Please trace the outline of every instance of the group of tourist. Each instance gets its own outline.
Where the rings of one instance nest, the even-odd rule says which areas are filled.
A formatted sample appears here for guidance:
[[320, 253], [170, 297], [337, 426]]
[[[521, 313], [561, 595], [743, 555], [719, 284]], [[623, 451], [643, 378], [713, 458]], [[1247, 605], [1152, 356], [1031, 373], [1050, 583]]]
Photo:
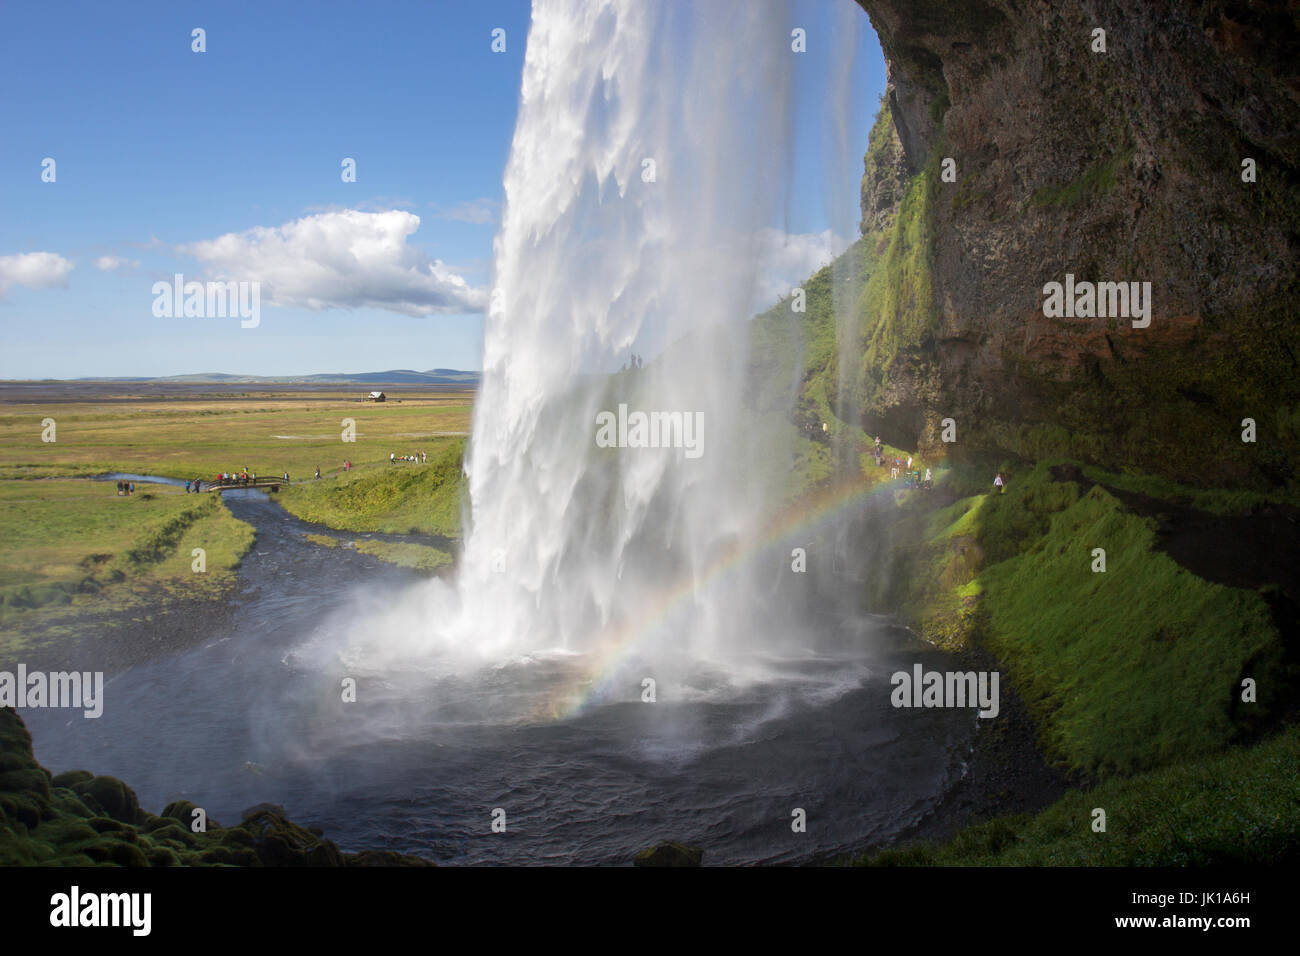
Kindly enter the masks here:
[[905, 476], [905, 487], [911, 489], [923, 489], [928, 490], [932, 488], [932, 476], [930, 468], [926, 468], [923, 476], [920, 469], [907, 472]]
[[119, 480], [117, 483], [117, 495], [121, 496], [125, 495], [128, 496], [133, 494], [135, 489], [133, 482]]
[[[906, 489], [932, 489], [933, 479], [931, 469], [927, 467], [923, 473], [920, 467], [913, 469], [913, 456], [908, 456], [905, 462], [897, 456], [887, 460], [882, 445], [881, 438], [876, 436], [873, 453], [877, 467], [890, 467], [892, 479], [897, 479], [902, 472]], [[1003, 473], [998, 471], [993, 483], [998, 494], [1005, 493], [1006, 482]]]
[[186, 493], [198, 493], [202, 490], [201, 481], [198, 477], [186, 483]]
[[223, 472], [218, 474], [217, 481], [222, 483], [231, 482], [247, 485], [255, 482], [257, 476], [246, 467], [244, 470], [237, 472]]
[[398, 456], [390, 452], [390, 464], [398, 461], [422, 463], [427, 462], [427, 454], [423, 452], [418, 452], [412, 455]]
[[931, 489], [933, 485], [933, 478], [931, 469], [927, 467], [923, 472], [919, 467], [913, 468], [914, 458], [909, 455], [904, 463], [903, 458], [895, 456], [887, 462], [880, 437], [876, 437], [873, 452], [877, 467], [889, 466], [891, 479], [898, 479], [901, 473], [907, 489]]

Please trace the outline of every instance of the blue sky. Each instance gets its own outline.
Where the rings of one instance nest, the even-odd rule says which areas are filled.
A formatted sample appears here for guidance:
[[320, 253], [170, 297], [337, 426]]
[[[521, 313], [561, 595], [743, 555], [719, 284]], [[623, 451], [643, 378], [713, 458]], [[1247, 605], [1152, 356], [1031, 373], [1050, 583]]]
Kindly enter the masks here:
[[[529, 13], [525, 0], [384, 3], [40, 3], [18, 0], [0, 10], [0, 130], [0, 330], [0, 378], [166, 375], [216, 371], [266, 375], [434, 367], [479, 368], [484, 304], [505, 166], [514, 126]], [[789, 222], [776, 224], [793, 233], [843, 232], [857, 211], [843, 208], [844, 182], [855, 182], [885, 76], [879, 46], [862, 14], [848, 157], [833, 156], [824, 135], [801, 137]], [[155, 317], [152, 284], [181, 271], [188, 281], [241, 274], [252, 260], [276, 289], [274, 305], [263, 301], [257, 329], [241, 328], [239, 319]], [[809, 31], [809, 53], [798, 64], [799, 124], [813, 130], [826, 90], [831, 9], [850, 0], [804, 0], [772, 10]], [[338, 264], [337, 250], [345, 242], [374, 250], [361, 270]], [[343, 158], [356, 159], [356, 183], [341, 182]], [[824, 171], [839, 163], [841, 188], [828, 190]], [[206, 30], [206, 53], [191, 51], [194, 27]], [[491, 50], [494, 28], [505, 29], [506, 52]], [[42, 160], [55, 159], [55, 182], [42, 182]]]

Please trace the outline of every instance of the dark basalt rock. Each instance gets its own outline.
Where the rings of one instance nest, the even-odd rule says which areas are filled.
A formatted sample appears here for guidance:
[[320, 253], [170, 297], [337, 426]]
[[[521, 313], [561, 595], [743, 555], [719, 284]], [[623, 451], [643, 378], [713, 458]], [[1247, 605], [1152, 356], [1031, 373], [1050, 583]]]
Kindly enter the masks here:
[[[863, 231], [880, 228], [905, 191], [898, 184], [899, 152], [908, 180], [925, 173], [920, 241], [928, 249], [929, 302], [905, 302], [887, 322], [903, 340], [866, 363], [851, 399], [864, 419], [907, 448], [917, 441], [928, 458], [974, 454], [1082, 458], [1115, 469], [1140, 469], [1192, 485], [1232, 484], [1262, 489], [1288, 484], [1300, 470], [1300, 47], [1300, 15], [1285, 0], [856, 0], [869, 14], [888, 64], [888, 129], [873, 133], [862, 189]], [[1150, 281], [1152, 286], [1151, 325], [1134, 329], [1129, 318], [1045, 318], [1042, 287], [1068, 274], [1087, 281]], [[944, 416], [959, 422], [958, 445], [941, 445], [935, 425]], [[1245, 416], [1259, 424], [1257, 444], [1239, 441]], [[956, 163], [956, 182], [941, 182], [938, 165], [947, 156]], [[1257, 181], [1243, 183], [1241, 163], [1255, 161]], [[884, 318], [862, 316], [864, 342]], [[1092, 30], [1105, 30], [1106, 52], [1094, 52]], [[839, 367], [856, 368], [861, 355], [842, 355]]]

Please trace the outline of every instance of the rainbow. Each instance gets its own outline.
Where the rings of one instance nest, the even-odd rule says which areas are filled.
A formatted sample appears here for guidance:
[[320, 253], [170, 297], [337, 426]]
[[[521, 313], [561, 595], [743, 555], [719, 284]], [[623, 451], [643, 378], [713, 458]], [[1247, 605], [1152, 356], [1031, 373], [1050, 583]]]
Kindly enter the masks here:
[[620, 664], [627, 660], [660, 623], [685, 610], [693, 598], [737, 570], [759, 553], [809, 526], [826, 519], [874, 496], [892, 495], [899, 485], [894, 479], [874, 482], [844, 482], [827, 487], [803, 498], [779, 513], [761, 533], [737, 541], [717, 555], [701, 573], [688, 576], [660, 590], [646, 605], [645, 613], [636, 615], [636, 623], [611, 629], [603, 635], [598, 647], [582, 657], [572, 685], [558, 689], [538, 716], [547, 719], [563, 719], [578, 715], [603, 696]]

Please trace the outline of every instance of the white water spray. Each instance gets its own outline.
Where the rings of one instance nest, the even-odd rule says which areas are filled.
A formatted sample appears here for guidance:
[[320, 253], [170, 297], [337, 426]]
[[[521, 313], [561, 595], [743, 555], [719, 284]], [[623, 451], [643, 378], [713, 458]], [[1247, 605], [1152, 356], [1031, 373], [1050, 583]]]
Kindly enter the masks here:
[[[759, 298], [762, 234], [788, 208], [794, 139], [791, 18], [784, 2], [645, 3], [641, 0], [535, 0], [528, 39], [517, 124], [504, 183], [506, 195], [468, 467], [472, 507], [455, 587], [437, 581], [421, 598], [422, 630], [440, 656], [487, 664], [550, 652], [610, 658], [630, 649], [659, 663], [717, 658], [774, 647], [757, 577], [742, 559], [763, 540], [768, 484], [782, 481], [789, 456], [744, 407], [749, 317], [772, 303]], [[676, 448], [598, 448], [597, 415], [620, 407], [697, 417], [704, 427], [697, 455]], [[643, 368], [617, 372], [633, 352], [648, 358]]]

